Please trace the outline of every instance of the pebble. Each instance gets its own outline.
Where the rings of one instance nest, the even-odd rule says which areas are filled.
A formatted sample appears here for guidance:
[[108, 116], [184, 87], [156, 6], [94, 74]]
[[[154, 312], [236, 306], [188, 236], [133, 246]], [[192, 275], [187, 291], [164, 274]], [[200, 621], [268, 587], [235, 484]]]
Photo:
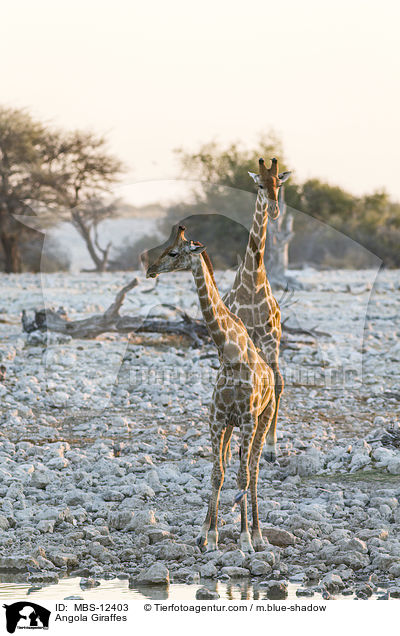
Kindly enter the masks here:
[[135, 582], [140, 585], [169, 585], [169, 571], [163, 564], [159, 563], [155, 563], [149, 568], [143, 572], [136, 578]]
[[288, 594], [288, 588], [286, 583], [280, 582], [275, 582], [271, 581], [265, 584], [267, 589], [266, 594], [266, 598], [273, 600], [282, 600], [287, 598]]
[[296, 536], [290, 532], [286, 530], [274, 527], [272, 528], [263, 528], [263, 536], [266, 537], [271, 544], [282, 547], [285, 547], [296, 544]]
[[[75, 567], [83, 578], [97, 580], [106, 568], [136, 576], [159, 564], [172, 573], [183, 570], [185, 583], [203, 578], [230, 580], [236, 567], [241, 577], [259, 577], [279, 586], [281, 577], [316, 582], [332, 575], [353, 588], [373, 573], [390, 578], [391, 587], [400, 576], [400, 489], [393, 476], [400, 475], [400, 449], [383, 441], [383, 433], [393, 428], [396, 402], [384, 396], [384, 391], [400, 392], [394, 357], [399, 355], [388, 321], [379, 319], [387, 311], [400, 312], [393, 272], [385, 271], [377, 280], [368, 310], [370, 329], [364, 342], [355, 332], [366, 305], [356, 305], [344, 282], [350, 278], [350, 289], [367, 288], [366, 272], [300, 272], [305, 285], [298, 304], [300, 324], [315, 324], [333, 337], [319, 339], [318, 346], [303, 344], [282, 354], [286, 383], [278, 424], [279, 467], [272, 467], [261, 458], [259, 484], [260, 515], [266, 549], [249, 557], [238, 549], [239, 514], [230, 507], [237, 489], [238, 445], [236, 431], [232, 443], [232, 458], [221, 494], [219, 551], [201, 554], [194, 541], [204, 519], [210, 490], [211, 456], [207, 411], [215, 378], [216, 357], [210, 345], [199, 351], [172, 342], [159, 347], [159, 336], [138, 343], [105, 336], [96, 341], [76, 341], [70, 338], [21, 337], [19, 314], [34, 292], [35, 276], [20, 275], [16, 294], [5, 276], [2, 303], [15, 322], [2, 327], [1, 358], [6, 361], [7, 375], [1, 386], [2, 404], [0, 446], [0, 568], [21, 574], [55, 578]], [[83, 275], [69, 280], [68, 314], [84, 316], [110, 303], [125, 275], [104, 275], [101, 287], [92, 276]], [[363, 384], [356, 379], [350, 388], [307, 386], [291, 381], [298, 367], [306, 372], [334, 371], [334, 362], [358, 365], [363, 359]], [[191, 312], [198, 309], [189, 274], [183, 272], [179, 284], [164, 279], [152, 294], [163, 316], [162, 302], [173, 302]], [[51, 275], [48, 290], [56, 307], [65, 303], [65, 275]], [[140, 291], [132, 295], [135, 311], [147, 311]], [[230, 281], [228, 272], [217, 274], [227, 290]], [[379, 481], [369, 482], [369, 474], [379, 476]], [[346, 329], [345, 315], [351, 320], [351, 329]], [[363, 341], [365, 355], [358, 352]]]
[[202, 587], [197, 590], [195, 596], [196, 600], [215, 600], [220, 598], [220, 595], [215, 591], [210, 590], [206, 587]]
[[89, 589], [94, 588], [100, 585], [100, 582], [92, 578], [81, 578], [80, 583], [80, 587], [83, 589]]
[[314, 596], [315, 593], [313, 589], [311, 588], [298, 588], [296, 591], [296, 596], [301, 597], [310, 597]]
[[341, 577], [337, 574], [331, 573], [327, 573], [321, 580], [321, 584], [325, 587], [328, 592], [336, 593], [342, 590], [345, 586]]
[[250, 571], [245, 568], [240, 567], [236, 566], [226, 566], [221, 569], [221, 573], [228, 576], [228, 577], [232, 579], [239, 578], [249, 577], [249, 572]]
[[211, 578], [213, 579], [217, 577], [218, 573], [218, 571], [216, 567], [212, 562], [208, 562], [200, 567], [200, 576], [204, 578]]

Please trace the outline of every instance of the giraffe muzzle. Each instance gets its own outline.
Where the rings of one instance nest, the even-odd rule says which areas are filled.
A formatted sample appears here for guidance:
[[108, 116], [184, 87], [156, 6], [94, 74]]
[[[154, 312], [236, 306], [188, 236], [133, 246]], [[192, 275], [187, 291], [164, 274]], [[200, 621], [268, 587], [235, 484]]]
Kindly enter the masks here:
[[156, 272], [152, 272], [150, 268], [149, 270], [147, 270], [146, 274], [146, 278], [156, 278], [158, 274]]

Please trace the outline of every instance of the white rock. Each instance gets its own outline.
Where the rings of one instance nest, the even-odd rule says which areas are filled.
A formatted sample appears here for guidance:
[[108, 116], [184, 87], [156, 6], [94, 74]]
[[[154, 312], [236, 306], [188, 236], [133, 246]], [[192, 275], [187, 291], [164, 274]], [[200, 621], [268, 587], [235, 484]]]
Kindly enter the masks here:
[[131, 530], [138, 531], [143, 530], [146, 526], [156, 525], [156, 520], [155, 515], [153, 510], [144, 510], [135, 512], [128, 525], [124, 528], [128, 531], [133, 531]]
[[226, 575], [233, 579], [238, 578], [244, 578], [249, 576], [249, 570], [245, 568], [236, 566], [227, 566], [222, 568], [221, 572]]
[[137, 495], [146, 499], [154, 498], [155, 496], [155, 491], [146, 482], [142, 481], [135, 486], [135, 490]]
[[267, 573], [271, 572], [272, 568], [269, 564], [262, 560], [258, 559], [255, 559], [251, 561], [251, 574], [255, 576], [259, 576], [269, 574]]
[[200, 576], [206, 578], [216, 578], [218, 574], [218, 570], [217, 569], [212, 561], [210, 561], [200, 567]]
[[29, 567], [37, 567], [38, 563], [32, 556], [26, 555], [22, 555], [20, 556], [0, 556], [0, 568], [4, 570], [20, 570], [27, 571]]
[[306, 476], [320, 472], [323, 468], [324, 460], [322, 453], [314, 448], [309, 448], [306, 452], [295, 455], [289, 458], [288, 472], [292, 475], [298, 474], [300, 476]]
[[64, 391], [57, 391], [55, 392], [49, 396], [48, 401], [51, 406], [58, 407], [65, 407], [69, 399], [69, 394]]
[[389, 473], [393, 474], [398, 475], [400, 474], [400, 453], [399, 455], [390, 459], [389, 460], [386, 466]]
[[42, 533], [53, 533], [54, 529], [55, 520], [53, 519], [51, 520], [40, 520], [38, 524], [37, 525], [37, 529]]
[[369, 464], [371, 464], [371, 459], [369, 455], [365, 453], [355, 453], [352, 457], [352, 459], [349, 467], [351, 473], [355, 472], [363, 468]]
[[37, 468], [32, 474], [30, 480], [30, 486], [42, 489], [46, 488], [52, 481], [52, 475], [50, 471], [46, 468], [42, 467], [43, 468]]
[[143, 572], [137, 577], [136, 581], [138, 584], [147, 585], [147, 584], [154, 585], [169, 585], [169, 571], [166, 566], [160, 563], [154, 563], [150, 568]]
[[378, 448], [373, 450], [372, 453], [372, 457], [377, 461], [383, 466], [387, 466], [387, 465], [391, 459], [395, 456], [395, 452], [393, 450], [382, 447], [378, 447]]
[[329, 573], [323, 577], [320, 584], [323, 584], [329, 592], [337, 592], [343, 589], [345, 585], [341, 577], [337, 574]]
[[237, 566], [241, 567], [243, 564], [246, 558], [245, 554], [241, 550], [237, 550], [224, 552], [219, 562], [224, 566]]
[[48, 460], [47, 465], [50, 469], [55, 470], [61, 470], [67, 467], [68, 467], [69, 463], [67, 459], [62, 457], [54, 457], [49, 462]]

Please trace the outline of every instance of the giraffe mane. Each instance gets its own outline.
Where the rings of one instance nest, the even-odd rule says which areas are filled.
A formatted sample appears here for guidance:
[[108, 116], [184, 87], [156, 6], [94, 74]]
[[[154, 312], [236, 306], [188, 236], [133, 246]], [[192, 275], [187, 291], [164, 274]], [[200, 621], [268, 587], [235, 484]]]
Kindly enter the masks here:
[[[213, 267], [209, 256], [206, 250], [204, 250], [201, 254], [205, 262], [209, 272], [212, 280], [215, 286], [216, 288], [217, 286], [216, 282], [215, 280]], [[203, 244], [197, 241], [193, 241], [193, 244], [196, 245], [202, 246]]]

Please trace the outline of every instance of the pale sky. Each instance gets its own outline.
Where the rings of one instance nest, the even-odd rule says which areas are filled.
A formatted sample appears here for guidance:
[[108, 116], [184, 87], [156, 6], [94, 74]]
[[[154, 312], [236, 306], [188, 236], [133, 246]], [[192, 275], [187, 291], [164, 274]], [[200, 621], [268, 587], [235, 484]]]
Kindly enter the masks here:
[[2, 4], [0, 35], [1, 71], [0, 104], [27, 108], [37, 117], [61, 127], [88, 129], [107, 134], [110, 148], [129, 166], [124, 182], [171, 179], [178, 174], [172, 151], [179, 146], [195, 151], [201, 143], [215, 139], [225, 143], [238, 140], [251, 147], [259, 133], [273, 128], [282, 138], [288, 162], [299, 180], [316, 176], [359, 194], [383, 187], [400, 201], [399, 154], [400, 3], [395, 0], [276, 1], [192, 0], [141, 1], [123, 0], [15, 0]]

